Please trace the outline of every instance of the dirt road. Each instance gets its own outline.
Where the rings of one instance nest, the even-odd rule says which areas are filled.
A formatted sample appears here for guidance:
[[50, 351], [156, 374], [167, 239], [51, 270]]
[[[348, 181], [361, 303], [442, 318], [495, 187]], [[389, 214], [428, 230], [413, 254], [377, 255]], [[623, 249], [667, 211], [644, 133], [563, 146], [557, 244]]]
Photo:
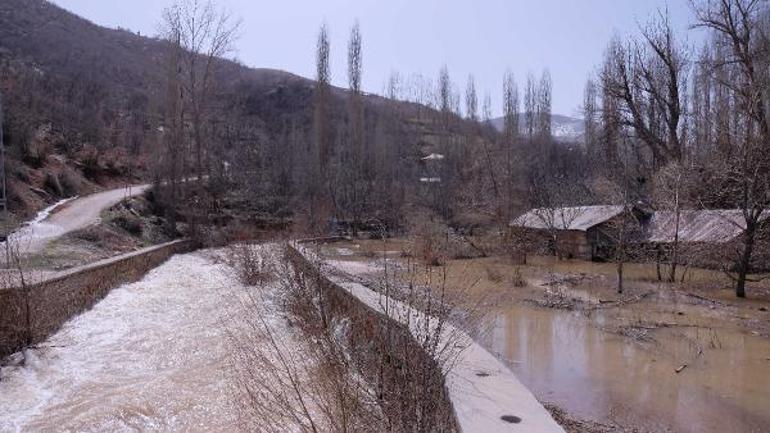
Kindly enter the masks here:
[[[103, 210], [110, 208], [124, 199], [142, 194], [150, 188], [150, 184], [146, 184], [109, 190], [69, 200], [65, 200], [42, 211], [35, 219], [19, 230], [10, 235], [11, 245], [18, 244], [19, 251], [25, 254], [36, 253], [44, 249], [47, 243], [70, 232], [83, 229], [100, 221], [100, 215]], [[0, 248], [5, 249], [5, 243], [0, 243]]]

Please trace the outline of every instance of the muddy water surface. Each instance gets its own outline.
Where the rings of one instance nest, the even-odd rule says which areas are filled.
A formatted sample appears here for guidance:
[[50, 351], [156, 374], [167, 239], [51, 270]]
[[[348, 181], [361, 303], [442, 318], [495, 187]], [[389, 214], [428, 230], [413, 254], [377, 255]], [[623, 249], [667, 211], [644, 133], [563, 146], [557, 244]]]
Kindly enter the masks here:
[[767, 339], [728, 329], [675, 326], [640, 332], [647, 334], [642, 338], [623, 336], [602, 330], [594, 325], [603, 323], [602, 313], [592, 312], [593, 325], [586, 317], [587, 313], [547, 309], [524, 305], [515, 305], [494, 311], [484, 342], [489, 349], [507, 361], [519, 378], [542, 400], [554, 403], [579, 417], [660, 431], [668, 430], [687, 433], [770, 432], [770, 343]]

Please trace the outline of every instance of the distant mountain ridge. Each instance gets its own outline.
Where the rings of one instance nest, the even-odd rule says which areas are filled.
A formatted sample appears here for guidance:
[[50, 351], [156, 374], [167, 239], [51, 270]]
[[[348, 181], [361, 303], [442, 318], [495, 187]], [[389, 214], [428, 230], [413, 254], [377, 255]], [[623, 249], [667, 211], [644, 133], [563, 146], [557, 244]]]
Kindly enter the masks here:
[[[558, 114], [552, 114], [552, 133], [554, 138], [559, 141], [566, 142], [572, 142], [581, 141], [585, 133], [585, 128], [584, 121], [580, 119]], [[504, 118], [500, 117], [492, 120], [492, 125], [501, 133], [504, 129]], [[520, 131], [524, 132], [523, 122], [520, 121]], [[520, 113], [520, 119], [524, 119], [524, 113]]]

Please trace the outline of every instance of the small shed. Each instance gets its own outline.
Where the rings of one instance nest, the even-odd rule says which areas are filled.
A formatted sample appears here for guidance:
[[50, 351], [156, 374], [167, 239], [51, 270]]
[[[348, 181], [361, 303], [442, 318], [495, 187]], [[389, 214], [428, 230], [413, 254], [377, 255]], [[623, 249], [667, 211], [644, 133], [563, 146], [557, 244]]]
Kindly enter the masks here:
[[556, 255], [560, 257], [588, 260], [600, 258], [606, 258], [607, 252], [612, 247], [611, 241], [607, 235], [614, 223], [625, 217], [627, 208], [621, 205], [601, 205], [597, 206], [588, 206], [553, 208], [539, 208], [533, 209], [510, 222], [510, 227], [528, 238], [536, 252]]
[[[746, 225], [742, 210], [685, 210], [679, 212], [679, 219], [678, 242], [683, 243], [698, 243], [721, 244], [733, 241], [745, 231]], [[647, 241], [656, 244], [666, 244], [675, 242], [677, 231], [677, 213], [673, 211], [657, 211], [652, 216], [647, 225]], [[770, 214], [764, 213], [762, 218], [767, 218]]]
[[[678, 243], [679, 260], [685, 260], [692, 265], [709, 268], [718, 268], [724, 264], [724, 254], [734, 254], [734, 243], [739, 241], [746, 229], [746, 222], [742, 211], [735, 209], [725, 210], [683, 210], [678, 213], [673, 211], [659, 211], [654, 213], [645, 227], [645, 243], [657, 251], [659, 257], [665, 257], [671, 254], [675, 243]], [[764, 221], [766, 231], [770, 220], [770, 212], [765, 211], [761, 216], [760, 221]], [[757, 269], [768, 270], [770, 265], [758, 265]]]

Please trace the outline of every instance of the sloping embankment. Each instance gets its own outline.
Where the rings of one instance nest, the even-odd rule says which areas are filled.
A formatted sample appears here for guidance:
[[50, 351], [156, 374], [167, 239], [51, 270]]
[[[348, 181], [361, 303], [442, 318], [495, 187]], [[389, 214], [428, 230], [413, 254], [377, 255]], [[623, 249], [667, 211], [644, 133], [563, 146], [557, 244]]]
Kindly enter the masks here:
[[[446, 371], [443, 385], [435, 396], [449, 411], [453, 411], [457, 429], [463, 432], [505, 433], [510, 432], [545, 433], [564, 433], [562, 427], [557, 424], [548, 412], [520, 382], [506, 366], [481, 346], [467, 338], [468, 343], [450, 370]], [[325, 290], [347, 300], [348, 308], [359, 310], [360, 315], [376, 321], [386, 320], [400, 322], [400, 318], [420, 316], [420, 312], [414, 311], [411, 307], [392, 299], [387, 299], [388, 311], [383, 308], [383, 296], [358, 283], [325, 274], [314, 261], [310, 252], [302, 246], [295, 244], [289, 247], [290, 256], [297, 264], [314, 272]], [[419, 333], [414, 324], [396, 323], [417, 338]], [[414, 356], [428, 356], [414, 338]], [[446, 333], [459, 332], [453, 328]]]
[[111, 258], [69, 270], [53, 277], [29, 284], [25, 290], [21, 288], [0, 289], [0, 358], [9, 355], [28, 345], [42, 341], [57, 330], [64, 323], [75, 315], [89, 308], [102, 298], [113, 288], [121, 284], [137, 281], [147, 272], [162, 263], [174, 254], [191, 251], [193, 244], [188, 240], [179, 240]]

